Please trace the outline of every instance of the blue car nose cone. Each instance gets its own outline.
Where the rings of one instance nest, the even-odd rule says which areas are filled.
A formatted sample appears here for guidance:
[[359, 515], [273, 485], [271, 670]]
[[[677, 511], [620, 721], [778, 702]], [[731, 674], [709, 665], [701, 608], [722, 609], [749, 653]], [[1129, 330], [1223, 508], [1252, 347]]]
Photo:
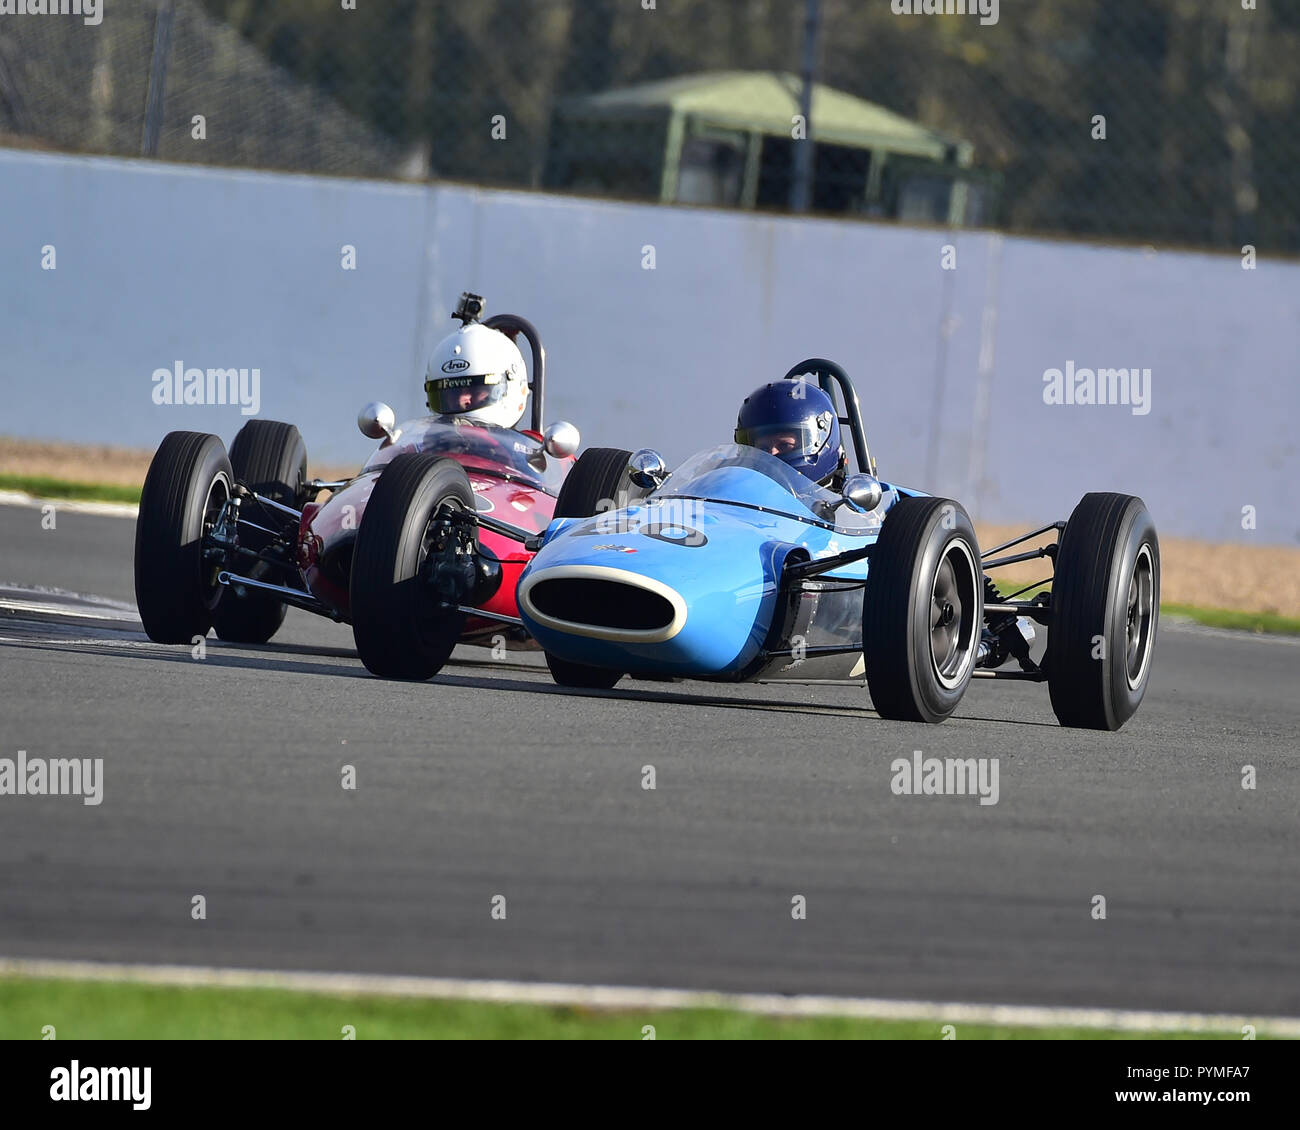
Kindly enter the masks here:
[[842, 513], [842, 498], [822, 488], [767, 453], [739, 445], [721, 445], [684, 462], [647, 499], [632, 506], [581, 519], [558, 519], [550, 526], [540, 550], [523, 573], [517, 591], [522, 622], [552, 659], [605, 671], [727, 680], [746, 678], [795, 647], [786, 637], [821, 604], [845, 605], [825, 620], [835, 623], [825, 647], [839, 645], [846, 626], [860, 632], [861, 592], [867, 569], [863, 558], [836, 580], [830, 599], [788, 585], [784, 565], [793, 552], [802, 560], [832, 556], [874, 540], [880, 519]]
[[517, 594], [523, 623], [548, 653], [574, 663], [650, 673], [709, 675], [739, 671], [753, 659], [765, 639], [776, 599], [782, 552], [789, 544], [772, 536], [778, 520], [754, 511], [727, 512], [701, 506], [686, 520], [649, 505], [570, 527], [546, 543], [521, 578]]

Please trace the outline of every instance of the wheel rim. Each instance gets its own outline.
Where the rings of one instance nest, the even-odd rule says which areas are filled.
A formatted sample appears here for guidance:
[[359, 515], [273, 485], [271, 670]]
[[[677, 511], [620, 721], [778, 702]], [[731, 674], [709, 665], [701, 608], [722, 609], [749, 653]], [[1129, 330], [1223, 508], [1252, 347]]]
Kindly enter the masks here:
[[[230, 483], [223, 471], [214, 478], [205, 501], [200, 542], [201, 548], [214, 528], [230, 496]], [[216, 579], [225, 566], [224, 557], [219, 558], [209, 564], [208, 559], [200, 555], [200, 576], [202, 587], [202, 595], [205, 605], [210, 608], [214, 606], [223, 588]]]
[[935, 677], [944, 688], [953, 689], [963, 681], [974, 658], [976, 597], [974, 557], [964, 540], [955, 540], [947, 547], [936, 571], [931, 588], [929, 607], [929, 634], [931, 661]]
[[1145, 542], [1140, 548], [1128, 586], [1125, 633], [1125, 653], [1127, 681], [1130, 689], [1136, 689], [1145, 678], [1150, 657], [1155, 609], [1154, 604], [1154, 563], [1150, 545]]

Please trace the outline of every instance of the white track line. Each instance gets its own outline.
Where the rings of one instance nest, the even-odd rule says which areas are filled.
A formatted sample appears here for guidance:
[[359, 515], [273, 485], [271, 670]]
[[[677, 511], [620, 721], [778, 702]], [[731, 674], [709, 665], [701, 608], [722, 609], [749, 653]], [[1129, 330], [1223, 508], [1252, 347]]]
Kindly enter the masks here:
[[49, 505], [54, 507], [56, 512], [82, 513], [116, 517], [138, 518], [138, 506], [134, 504], [40, 498], [21, 491], [0, 490], [0, 505], [8, 505], [39, 508]]
[[147, 640], [127, 640], [92, 637], [79, 638], [63, 637], [15, 636], [0, 635], [0, 644], [37, 645], [92, 646], [107, 647], [119, 649], [135, 649], [156, 650], [167, 645], [159, 645]]
[[139, 623], [139, 618], [134, 612], [95, 604], [57, 604], [26, 600], [16, 600], [0, 598], [0, 610], [27, 613], [43, 617], [58, 617]]
[[709, 992], [689, 990], [358, 974], [271, 971], [225, 968], [0, 958], [0, 975], [65, 980], [119, 981], [167, 986], [276, 989], [342, 995], [369, 995], [564, 1006], [633, 1011], [689, 1009], [722, 1009], [773, 1016], [800, 1017], [822, 1016], [1034, 1027], [1070, 1027], [1132, 1031], [1240, 1033], [1244, 1025], [1253, 1025], [1259, 1033], [1300, 1039], [1300, 1018], [1031, 1006], [942, 1003], [823, 996]]

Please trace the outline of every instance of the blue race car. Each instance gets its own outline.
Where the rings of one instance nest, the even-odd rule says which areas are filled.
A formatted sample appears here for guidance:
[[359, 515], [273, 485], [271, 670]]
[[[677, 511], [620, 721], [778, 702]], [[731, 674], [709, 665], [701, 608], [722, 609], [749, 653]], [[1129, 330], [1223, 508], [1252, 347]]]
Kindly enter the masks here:
[[[973, 676], [1046, 682], [1056, 717], [1065, 726], [1116, 730], [1135, 713], [1148, 683], [1159, 609], [1159, 547], [1154, 525], [1141, 498], [1117, 494], [1088, 493], [1065, 522], [1052, 523], [981, 554], [969, 516], [959, 503], [879, 480], [866, 444], [857, 396], [843, 368], [817, 357], [793, 367], [783, 380], [804, 381], [837, 417], [822, 414], [821, 427], [845, 425], [852, 436], [858, 470], [850, 475], [841, 446], [839, 475], [817, 482], [795, 467], [779, 446], [723, 444], [689, 458], [669, 474], [657, 452], [590, 449], [566, 481], [569, 517], [552, 520], [518, 586], [522, 622], [541, 645], [555, 681], [573, 687], [610, 688], [624, 675], [733, 681], [867, 684], [877, 713], [886, 718], [940, 723], [954, 712]], [[1003, 597], [987, 574], [1001, 566], [1042, 557], [1053, 561], [1052, 589], [1026, 601]], [[1044, 656], [1032, 658], [1033, 621], [1050, 629]], [[1005, 556], [1005, 551], [1055, 531], [1055, 542]]]

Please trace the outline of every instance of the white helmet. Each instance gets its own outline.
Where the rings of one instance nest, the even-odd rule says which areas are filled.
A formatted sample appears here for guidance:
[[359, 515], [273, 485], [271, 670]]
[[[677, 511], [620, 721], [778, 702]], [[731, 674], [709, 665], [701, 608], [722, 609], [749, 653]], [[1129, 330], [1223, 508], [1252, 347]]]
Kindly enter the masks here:
[[425, 388], [428, 408], [434, 414], [459, 416], [472, 422], [510, 428], [516, 425], [524, 413], [528, 392], [528, 380], [522, 353], [505, 333], [472, 321], [442, 340], [434, 350], [427, 369]]

